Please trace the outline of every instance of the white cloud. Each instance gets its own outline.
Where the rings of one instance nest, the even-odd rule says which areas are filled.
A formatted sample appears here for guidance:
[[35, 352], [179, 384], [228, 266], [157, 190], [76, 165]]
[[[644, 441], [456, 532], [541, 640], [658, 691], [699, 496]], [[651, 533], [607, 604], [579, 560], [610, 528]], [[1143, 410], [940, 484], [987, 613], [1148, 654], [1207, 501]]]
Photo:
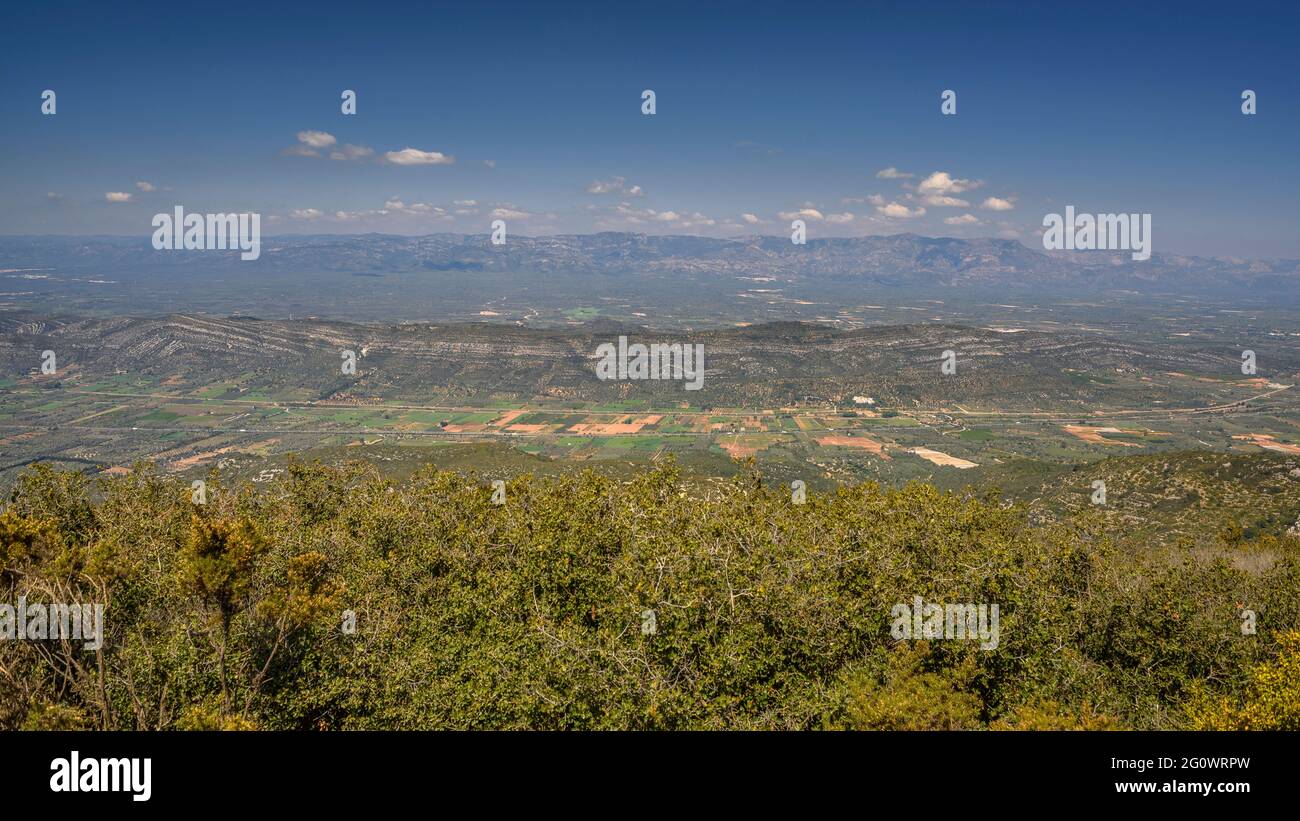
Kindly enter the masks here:
[[495, 160], [488, 159], [483, 161], [483, 163], [487, 168], [491, 169], [495, 168], [496, 164]]
[[455, 161], [453, 156], [446, 155], [436, 151], [424, 151], [408, 147], [398, 151], [389, 151], [384, 154], [386, 161], [392, 164], [404, 166], [421, 165], [434, 165], [451, 164]]
[[397, 218], [416, 218], [447, 221], [452, 221], [456, 218], [444, 208], [430, 203], [418, 202], [407, 204], [396, 196], [386, 199], [382, 208], [356, 211], [337, 210], [333, 212], [328, 212], [315, 208], [296, 209], [289, 212], [289, 217], [298, 220], [327, 220], [343, 222], [364, 221], [374, 221]]
[[779, 212], [778, 217], [783, 220], [804, 219], [821, 220], [825, 219], [824, 215], [816, 208], [806, 207], [794, 212]]
[[1008, 211], [1013, 209], [1014, 205], [1012, 200], [989, 196], [982, 204], [981, 208], [994, 211]]
[[925, 207], [918, 207], [914, 209], [910, 209], [906, 206], [897, 202], [892, 202], [876, 208], [877, 212], [886, 217], [903, 219], [912, 218], [923, 216], [926, 212]]
[[[712, 227], [718, 223], [715, 219], [699, 212], [646, 209], [637, 208], [626, 202], [620, 202], [613, 210], [613, 218], [599, 215], [596, 219], [596, 227], [600, 230], [616, 229], [628, 225], [643, 225], [649, 223], [671, 223], [671, 229], [684, 229], [704, 227]], [[590, 206], [591, 210], [599, 212], [605, 210], [599, 206]]]
[[509, 206], [504, 207], [495, 207], [489, 214], [490, 217], [504, 219], [527, 219], [535, 215], [528, 212]]
[[586, 193], [595, 195], [608, 194], [617, 194], [621, 196], [634, 197], [642, 196], [644, 192], [639, 185], [628, 186], [624, 177], [619, 176], [605, 181], [598, 180], [593, 182], [585, 189]]
[[877, 172], [875, 176], [879, 179], [903, 179], [912, 178], [914, 174], [902, 172], [896, 168], [891, 166]]
[[936, 195], [932, 194], [925, 197], [923, 201], [928, 205], [939, 207], [958, 207], [963, 208], [971, 206], [968, 201], [962, 199], [941, 195]]
[[[327, 132], [307, 130], [296, 133], [298, 144], [285, 149], [281, 153], [286, 156], [315, 157], [323, 156], [319, 149], [328, 149], [337, 144], [336, 138]], [[331, 160], [342, 161], [359, 160], [374, 154], [374, 150], [368, 147], [346, 143], [328, 152], [328, 156]]]
[[407, 205], [395, 197], [385, 201], [383, 213], [394, 212], [402, 214], [446, 216], [446, 209], [426, 203], [420, 202]]
[[949, 217], [944, 219], [945, 224], [957, 226], [964, 225], [978, 224], [979, 220], [969, 213], [958, 216]]
[[369, 147], [350, 144], [345, 144], [339, 149], [331, 152], [329, 156], [331, 160], [343, 161], [358, 160], [373, 155], [374, 153], [373, 149]]
[[108, 202], [118, 203], [131, 201], [133, 197], [132, 193], [124, 192], [106, 192], [105, 197]]
[[465, 199], [463, 200], [455, 200], [453, 203], [454, 205], [464, 207], [473, 207], [478, 205], [477, 200], [471, 199]]
[[655, 219], [667, 222], [676, 222], [678, 228], [688, 228], [704, 226], [712, 226], [716, 224], [715, 220], [699, 212], [676, 212], [671, 211], [659, 213]]
[[156, 187], [152, 184], [146, 181], [139, 181], [135, 183], [138, 190], [145, 193], [151, 193], [156, 191]]
[[754, 214], [750, 213], [745, 213], [741, 215], [745, 223], [753, 225], [758, 223], [762, 221]]
[[955, 179], [947, 172], [938, 171], [931, 174], [919, 183], [917, 189], [919, 193], [939, 195], [958, 194], [982, 186], [982, 181], [977, 180]]
[[297, 133], [297, 138], [300, 143], [315, 149], [326, 148], [336, 143], [336, 138], [327, 132], [306, 130]]
[[846, 224], [854, 220], [854, 214], [850, 212], [842, 212], [844, 213], [836, 214], [832, 213], [826, 215], [826, 221], [833, 224]]

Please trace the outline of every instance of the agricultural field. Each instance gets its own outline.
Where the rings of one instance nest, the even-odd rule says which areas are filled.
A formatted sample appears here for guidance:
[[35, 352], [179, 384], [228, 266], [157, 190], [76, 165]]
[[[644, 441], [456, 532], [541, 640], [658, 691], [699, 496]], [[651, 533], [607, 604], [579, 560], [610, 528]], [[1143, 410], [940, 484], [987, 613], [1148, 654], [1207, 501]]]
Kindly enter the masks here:
[[[925, 377], [907, 360], [874, 358], [869, 346], [924, 339], [912, 328], [872, 330], [854, 372], [819, 355], [816, 344], [857, 338], [795, 328], [811, 343], [790, 365], [796, 373], [812, 374], [819, 388], [729, 372], [726, 357], [710, 378], [722, 386], [694, 395], [678, 390], [628, 391], [608, 398], [579, 362], [550, 366], [546, 385], [538, 390], [526, 358], [484, 386], [473, 359], [441, 364], [452, 376], [420, 382], [426, 389], [413, 393], [396, 374], [430, 367], [408, 350], [372, 342], [361, 373], [351, 377], [328, 374], [322, 352], [303, 349], [301, 366], [287, 371], [245, 361], [211, 362], [195, 373], [188, 359], [169, 367], [133, 367], [118, 356], [78, 361], [55, 377], [14, 367], [0, 392], [0, 481], [7, 483], [37, 461], [111, 475], [145, 462], [179, 478], [201, 477], [215, 468], [253, 479], [277, 474], [291, 457], [338, 465], [361, 460], [398, 473], [417, 463], [556, 472], [593, 469], [603, 471], [673, 459], [703, 481], [726, 477], [751, 460], [776, 482], [802, 481], [815, 490], [872, 480], [894, 486], [920, 480], [951, 488], [1010, 487], [1029, 503], [1042, 493], [1040, 480], [1113, 463], [1116, 459], [1205, 451], [1239, 456], [1300, 454], [1295, 371], [1267, 376], [1243, 376], [1202, 353], [1196, 370], [1149, 370], [1104, 364], [1029, 379], [991, 373], [971, 382]], [[1050, 344], [1025, 348], [1022, 335], [1001, 335], [1016, 342], [996, 355], [1024, 357], [1041, 375], [1051, 364]], [[719, 337], [739, 362], [768, 343], [761, 328]], [[592, 333], [550, 331], [539, 338], [563, 347], [586, 344]], [[1021, 393], [989, 394], [989, 377], [1020, 385]], [[6, 353], [13, 362], [33, 341], [12, 338]], [[885, 364], [912, 375], [904, 380], [879, 374]], [[976, 357], [969, 366], [983, 371], [993, 366]], [[1157, 346], [1154, 358], [1178, 356]], [[575, 386], [555, 396], [556, 383]], [[103, 340], [82, 341], [87, 352]], [[442, 344], [439, 330], [426, 343]], [[788, 339], [791, 327], [772, 331]]]

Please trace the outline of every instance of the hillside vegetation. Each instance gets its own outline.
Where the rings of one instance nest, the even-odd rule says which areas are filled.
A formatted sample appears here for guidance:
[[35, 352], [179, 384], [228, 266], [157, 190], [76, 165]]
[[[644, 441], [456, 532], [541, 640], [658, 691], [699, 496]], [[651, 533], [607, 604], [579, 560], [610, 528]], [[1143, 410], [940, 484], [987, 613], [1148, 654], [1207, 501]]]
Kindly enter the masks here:
[[[397, 483], [360, 466], [340, 470], [295, 462], [281, 480], [258, 489], [209, 476], [205, 504], [193, 504], [190, 487], [140, 468], [128, 475], [93, 481], [39, 466], [23, 474], [0, 518], [0, 602], [104, 602], [106, 625], [102, 649], [86, 651], [80, 642], [0, 640], [0, 728], [513, 729], [804, 729], [1300, 727], [1293, 671], [1300, 662], [1300, 541], [1231, 531], [1211, 549], [1153, 552], [1085, 513], [1036, 527], [1018, 506], [914, 484], [895, 491], [864, 483], [793, 504], [788, 488], [767, 486], [752, 469], [707, 492], [685, 484], [671, 463], [620, 480], [593, 474], [509, 481], [503, 504], [493, 504], [493, 487], [472, 475], [426, 470]], [[932, 602], [999, 604], [1001, 642], [991, 651], [965, 640], [895, 641], [890, 632], [891, 608], [918, 595]], [[1242, 633], [1244, 609], [1258, 614], [1255, 634]], [[355, 615], [355, 631], [345, 631], [346, 610]]]
[[[1103, 520], [1107, 528], [1170, 544], [1179, 540], [1197, 542], [1222, 537], [1229, 541], [1265, 534], [1280, 535], [1300, 522], [1300, 457], [1275, 453], [1218, 453], [1202, 451], [1115, 456], [1085, 465], [1053, 466], [1046, 479], [1016, 463], [988, 473], [982, 480], [1028, 503], [1031, 522], [1042, 523], [1087, 513]], [[1094, 480], [1104, 481], [1107, 490], [1105, 506], [1092, 503]]]

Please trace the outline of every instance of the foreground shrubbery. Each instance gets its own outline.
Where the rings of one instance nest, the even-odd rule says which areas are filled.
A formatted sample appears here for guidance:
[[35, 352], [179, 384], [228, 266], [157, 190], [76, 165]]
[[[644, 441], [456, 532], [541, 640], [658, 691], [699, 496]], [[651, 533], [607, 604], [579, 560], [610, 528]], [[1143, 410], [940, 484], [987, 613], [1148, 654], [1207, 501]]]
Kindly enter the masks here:
[[[78, 474], [37, 469], [22, 477], [0, 519], [0, 601], [101, 602], [107, 606], [104, 646], [91, 652], [72, 642], [0, 641], [0, 727], [349, 729], [354, 728], [1060, 728], [1297, 727], [1295, 671], [1300, 659], [1300, 564], [1300, 543], [1271, 539], [1157, 556], [1087, 521], [1041, 530], [995, 499], [962, 498], [920, 484], [890, 492], [868, 483], [794, 505], [785, 489], [767, 489], [749, 472], [702, 500], [667, 466], [624, 484], [592, 474], [552, 481], [512, 480], [505, 505], [493, 505], [487, 482], [432, 470], [397, 485], [366, 472], [294, 465], [282, 481], [266, 488], [223, 488], [213, 475], [204, 505], [191, 504], [189, 486], [142, 471], [93, 486]], [[890, 637], [890, 609], [918, 595], [937, 602], [999, 603], [1001, 643], [992, 651], [966, 641], [896, 642]], [[1242, 635], [1241, 609], [1258, 612], [1258, 634]], [[357, 614], [354, 635], [340, 628], [345, 609]], [[641, 632], [645, 610], [655, 611], [655, 632]]]

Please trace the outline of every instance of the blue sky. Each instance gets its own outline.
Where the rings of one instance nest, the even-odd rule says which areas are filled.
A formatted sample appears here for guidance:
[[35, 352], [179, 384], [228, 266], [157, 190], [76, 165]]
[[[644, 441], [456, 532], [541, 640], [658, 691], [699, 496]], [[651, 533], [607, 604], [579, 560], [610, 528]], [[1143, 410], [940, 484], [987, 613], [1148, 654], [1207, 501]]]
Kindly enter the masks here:
[[[1300, 257], [1297, 143], [1300, 121], [1299, 13], [1282, 4], [1156, 4], [732, 3], [692, 3], [222, 4], [173, 3], [116, 8], [100, 3], [6, 4], [0, 15], [0, 158], [0, 234], [150, 234], [152, 214], [173, 209], [261, 212], [266, 233], [484, 233], [495, 213], [521, 234], [622, 230], [731, 236], [788, 233], [791, 216], [804, 210], [810, 237], [915, 232], [931, 235], [1015, 237], [1036, 246], [1043, 216], [1073, 204], [1079, 212], [1151, 212], [1156, 252], [1253, 257]], [[1240, 93], [1257, 91], [1259, 114], [1241, 115]], [[957, 91], [957, 116], [940, 114], [942, 90]], [[358, 114], [339, 112], [343, 89], [357, 90]], [[41, 115], [42, 90], [57, 91], [57, 114]], [[641, 115], [641, 91], [657, 94], [657, 114]], [[909, 176], [879, 177], [889, 167]]]

